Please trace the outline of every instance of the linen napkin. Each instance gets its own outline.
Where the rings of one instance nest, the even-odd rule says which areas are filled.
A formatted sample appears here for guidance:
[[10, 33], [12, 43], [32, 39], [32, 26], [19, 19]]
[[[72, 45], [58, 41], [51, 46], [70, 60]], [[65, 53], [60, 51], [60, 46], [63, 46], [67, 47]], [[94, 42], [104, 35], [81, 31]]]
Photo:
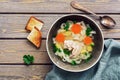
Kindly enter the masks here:
[[62, 70], [55, 66], [53, 66], [53, 69], [48, 73], [47, 74], [45, 78], [45, 80], [120, 80], [120, 42], [110, 39], [106, 40], [105, 39], [104, 48], [103, 54], [100, 60], [96, 65], [89, 69], [83, 72], [75, 73], [69, 72]]

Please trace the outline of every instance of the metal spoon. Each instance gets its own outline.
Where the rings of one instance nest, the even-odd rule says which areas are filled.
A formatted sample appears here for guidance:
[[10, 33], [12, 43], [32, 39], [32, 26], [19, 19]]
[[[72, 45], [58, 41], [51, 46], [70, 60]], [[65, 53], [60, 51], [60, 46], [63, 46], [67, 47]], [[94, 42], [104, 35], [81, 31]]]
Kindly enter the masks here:
[[107, 28], [114, 28], [116, 24], [116, 23], [111, 17], [107, 16], [99, 16], [90, 10], [82, 6], [77, 2], [76, 1], [72, 1], [71, 4], [72, 7], [76, 9], [80, 10], [93, 14], [95, 16], [99, 17], [101, 25], [102, 25]]

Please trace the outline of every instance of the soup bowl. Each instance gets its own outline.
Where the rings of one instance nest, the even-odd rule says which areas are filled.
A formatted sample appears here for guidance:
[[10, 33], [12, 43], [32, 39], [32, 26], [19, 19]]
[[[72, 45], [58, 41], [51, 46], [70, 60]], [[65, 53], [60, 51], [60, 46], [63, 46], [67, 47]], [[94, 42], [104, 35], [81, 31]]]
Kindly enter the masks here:
[[[87, 16], [83, 15], [73, 14], [69, 14], [71, 15], [65, 15], [61, 17], [54, 22], [49, 30], [47, 35], [47, 39], [46, 44], [47, 52], [52, 62], [58, 67], [66, 71], [75, 72], [79, 72], [87, 70], [95, 65], [100, 59], [102, 55], [104, 44], [104, 38], [101, 30], [100, 27], [95, 20]], [[86, 62], [82, 62], [79, 64], [74, 66], [68, 63], [62, 61], [60, 57], [59, 59], [58, 55], [57, 57], [53, 51], [53, 38], [57, 33], [58, 29], [60, 29], [60, 25], [65, 22], [69, 20], [78, 22], [83, 21], [84, 21], [85, 24], [89, 24], [91, 28], [95, 31], [96, 31], [96, 34], [94, 34], [94, 38], [93, 40], [95, 44], [94, 48], [93, 46], [92, 56], [91, 60], [89, 62], [85, 63]]]

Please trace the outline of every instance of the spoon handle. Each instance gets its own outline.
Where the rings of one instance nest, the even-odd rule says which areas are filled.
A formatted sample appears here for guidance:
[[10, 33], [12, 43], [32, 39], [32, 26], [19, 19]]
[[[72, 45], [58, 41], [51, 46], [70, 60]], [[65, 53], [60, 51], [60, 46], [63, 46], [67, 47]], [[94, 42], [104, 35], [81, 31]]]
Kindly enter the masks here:
[[76, 1], [72, 1], [71, 4], [71, 5], [73, 8], [81, 10], [92, 14], [95, 16], [99, 16], [96, 14], [90, 10], [86, 8], [81, 5]]

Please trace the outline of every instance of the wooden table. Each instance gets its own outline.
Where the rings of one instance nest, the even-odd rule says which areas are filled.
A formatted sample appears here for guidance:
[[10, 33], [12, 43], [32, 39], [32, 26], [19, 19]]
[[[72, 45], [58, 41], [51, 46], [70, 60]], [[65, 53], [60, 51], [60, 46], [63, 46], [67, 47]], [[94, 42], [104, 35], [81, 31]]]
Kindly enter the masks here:
[[[91, 14], [86, 14], [80, 11], [78, 11], [74, 9], [70, 6], [70, 2], [73, 0], [0, 0], [0, 80], [43, 80], [46, 74], [46, 73], [50, 71], [52, 67], [52, 64], [47, 54], [46, 49], [45, 43], [46, 41], [46, 36], [49, 29], [52, 23], [58, 18], [64, 15], [74, 13], [80, 14], [84, 14], [89, 16]], [[117, 23], [116, 27], [113, 29], [106, 29], [101, 26], [105, 39], [112, 38], [118, 41], [120, 40], [120, 0], [79, 0], [80, 4], [90, 9], [99, 15], [108, 15], [115, 19], [115, 20]], [[26, 24], [30, 16], [34, 16], [39, 19], [43, 21], [44, 21], [45, 24], [43, 28], [42, 29], [42, 44], [40, 49], [36, 49], [26, 38], [29, 33], [24, 30]], [[29, 54], [34, 56], [35, 58], [35, 63], [29, 66], [24, 65], [23, 60], [23, 55], [26, 55], [24, 54]], [[99, 23], [97, 20], [96, 21]]]

